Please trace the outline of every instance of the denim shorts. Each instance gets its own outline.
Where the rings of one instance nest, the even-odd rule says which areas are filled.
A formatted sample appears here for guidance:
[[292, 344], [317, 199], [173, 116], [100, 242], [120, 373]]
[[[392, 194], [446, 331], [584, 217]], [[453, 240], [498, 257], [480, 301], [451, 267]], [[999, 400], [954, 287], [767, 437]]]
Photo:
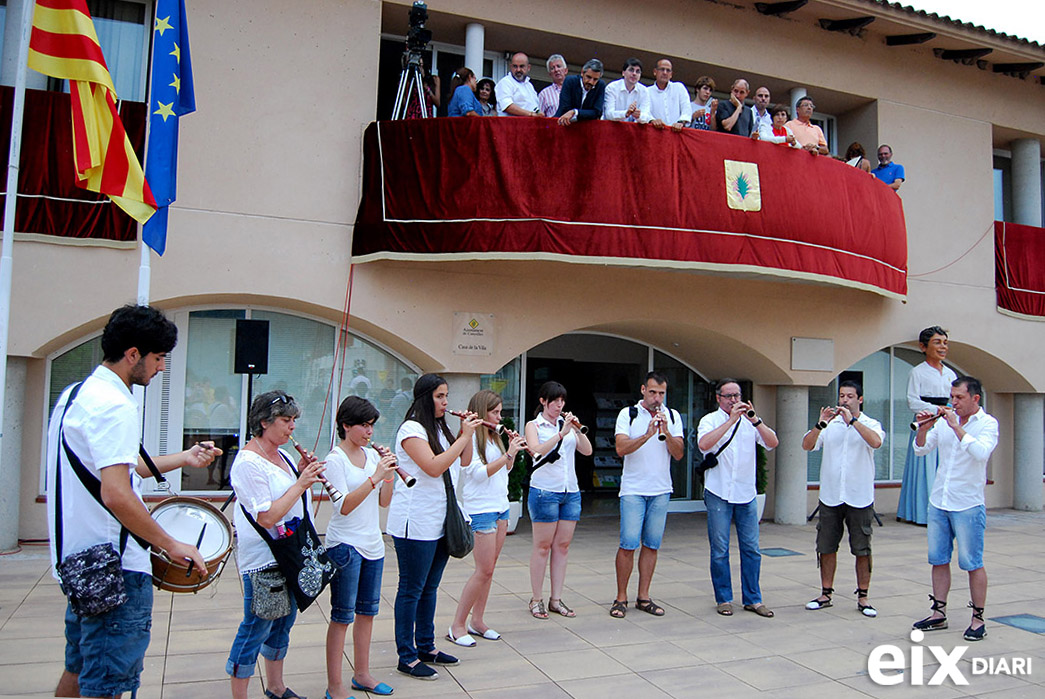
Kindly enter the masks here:
[[530, 487], [528, 497], [528, 508], [530, 516], [532, 522], [543, 523], [550, 523], [560, 521], [579, 521], [581, 510], [581, 496], [579, 492], [553, 492]]
[[290, 614], [275, 620], [262, 620], [251, 612], [253, 592], [249, 574], [243, 574], [244, 618], [237, 630], [226, 666], [227, 675], [238, 678], [248, 678], [253, 676], [259, 652], [265, 659], [278, 661], [284, 659], [288, 651], [290, 630], [296, 619], [297, 605], [292, 602]]
[[962, 570], [973, 571], [983, 567], [984, 534], [986, 525], [985, 505], [980, 505], [960, 511], [947, 511], [937, 508], [930, 503], [928, 507], [927, 519], [928, 561], [930, 565], [947, 565], [951, 562], [953, 542], [957, 540], [959, 565]]
[[653, 496], [633, 495], [620, 495], [620, 549], [635, 551], [641, 545], [652, 550], [659, 550], [665, 528], [670, 492]]
[[80, 695], [99, 697], [134, 691], [139, 687], [144, 658], [150, 639], [153, 603], [153, 590], [151, 576], [140, 572], [124, 571], [123, 575], [128, 600], [115, 609], [97, 616], [80, 618], [67, 606], [65, 617], [65, 633], [66, 639], [65, 670], [79, 676]]
[[502, 512], [487, 512], [474, 514], [470, 514], [472, 532], [476, 533], [493, 533], [497, 531], [498, 521], [507, 521], [509, 518], [509, 509]]
[[371, 560], [364, 557], [348, 544], [339, 544], [326, 550], [337, 569], [331, 582], [331, 621], [343, 624], [352, 624], [356, 614], [372, 617], [378, 615], [384, 558]]

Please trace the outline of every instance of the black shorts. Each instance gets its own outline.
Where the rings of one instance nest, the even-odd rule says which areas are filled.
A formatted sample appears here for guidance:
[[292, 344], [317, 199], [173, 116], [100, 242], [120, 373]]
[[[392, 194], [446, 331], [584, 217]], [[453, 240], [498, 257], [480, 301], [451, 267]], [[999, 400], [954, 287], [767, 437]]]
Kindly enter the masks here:
[[843, 524], [849, 532], [850, 552], [855, 556], [869, 556], [871, 552], [871, 544], [873, 517], [873, 505], [861, 508], [855, 508], [848, 505], [828, 506], [821, 502], [817, 527], [816, 551], [819, 555], [837, 553], [843, 533]]

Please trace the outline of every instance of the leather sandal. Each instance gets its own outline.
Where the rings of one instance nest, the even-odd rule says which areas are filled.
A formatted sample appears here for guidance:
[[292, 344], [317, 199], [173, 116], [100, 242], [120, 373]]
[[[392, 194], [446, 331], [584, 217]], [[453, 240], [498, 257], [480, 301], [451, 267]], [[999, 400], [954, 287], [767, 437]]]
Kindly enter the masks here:
[[654, 616], [663, 616], [665, 612], [664, 608], [663, 608], [652, 601], [652, 599], [636, 599], [635, 608], [641, 611], [643, 611]]
[[556, 600], [549, 598], [548, 611], [552, 613], [556, 613], [567, 618], [572, 618], [576, 616], [576, 614], [573, 610], [563, 603], [561, 599]]
[[724, 616], [733, 616], [733, 607], [731, 602], [722, 602], [717, 605], [716, 608], [717, 613]]
[[530, 612], [533, 617], [539, 619], [548, 619], [549, 616], [546, 610], [542, 599], [535, 599], [531, 598], [529, 605]]
[[[807, 603], [805, 607], [808, 610], [819, 610], [833, 606], [831, 596], [834, 591], [834, 588], [828, 587], [822, 587], [822, 592], [821, 596]], [[820, 598], [827, 598], [825, 600]]]
[[618, 600], [614, 600], [610, 608], [609, 613], [611, 617], [620, 619], [625, 617], [627, 612], [627, 600], [622, 601]]
[[[973, 642], [981, 640], [987, 635], [985, 623], [974, 629], [971, 625], [964, 631], [963, 638], [967, 641]], [[968, 605], [973, 611], [972, 617], [980, 622], [984, 621], [983, 616], [984, 608], [975, 606], [971, 600]]]
[[931, 594], [927, 596], [933, 601], [931, 608], [933, 612], [940, 612], [943, 616], [935, 618], [931, 615], [914, 623], [911, 628], [923, 631], [930, 631], [948, 629], [948, 624], [945, 609], [948, 602], [939, 600]]
[[767, 607], [763, 602], [756, 605], [752, 605], [748, 604], [744, 605], [744, 609], [766, 618], [771, 618], [775, 616], [774, 612]]
[[858, 610], [865, 616], [872, 618], [877, 617], [877, 610], [871, 605], [862, 603], [868, 596], [868, 589], [857, 588], [854, 592], [858, 597], [857, 604]]

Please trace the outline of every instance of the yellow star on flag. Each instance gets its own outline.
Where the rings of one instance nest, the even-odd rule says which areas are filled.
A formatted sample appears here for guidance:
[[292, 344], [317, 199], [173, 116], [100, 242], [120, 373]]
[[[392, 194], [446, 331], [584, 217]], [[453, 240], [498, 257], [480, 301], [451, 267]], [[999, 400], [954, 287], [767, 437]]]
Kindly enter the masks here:
[[157, 114], [162, 116], [165, 123], [168, 116], [175, 117], [173, 110], [172, 111], [173, 102], [171, 103], [165, 104], [161, 102], [157, 102], [159, 108], [152, 114]]
[[156, 18], [154, 30], [159, 32], [162, 37], [166, 29], [173, 29], [169, 22], [170, 16], [163, 18]]
[[180, 78], [177, 74], [173, 74], [173, 82], [168, 85], [175, 88], [176, 92], [180, 94], [180, 86], [181, 82]]
[[174, 43], [174, 47], [173, 51], [168, 54], [175, 56], [176, 60], [180, 63], [180, 49], [177, 43]]

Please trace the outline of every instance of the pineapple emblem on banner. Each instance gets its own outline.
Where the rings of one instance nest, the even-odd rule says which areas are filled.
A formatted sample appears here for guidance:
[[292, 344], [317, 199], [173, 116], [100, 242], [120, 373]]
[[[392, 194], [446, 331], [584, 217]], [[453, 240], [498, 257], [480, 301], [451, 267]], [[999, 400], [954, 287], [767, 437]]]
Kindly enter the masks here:
[[756, 163], [728, 160], [724, 160], [727, 204], [731, 209], [756, 212], [761, 210], [761, 195], [758, 168]]

